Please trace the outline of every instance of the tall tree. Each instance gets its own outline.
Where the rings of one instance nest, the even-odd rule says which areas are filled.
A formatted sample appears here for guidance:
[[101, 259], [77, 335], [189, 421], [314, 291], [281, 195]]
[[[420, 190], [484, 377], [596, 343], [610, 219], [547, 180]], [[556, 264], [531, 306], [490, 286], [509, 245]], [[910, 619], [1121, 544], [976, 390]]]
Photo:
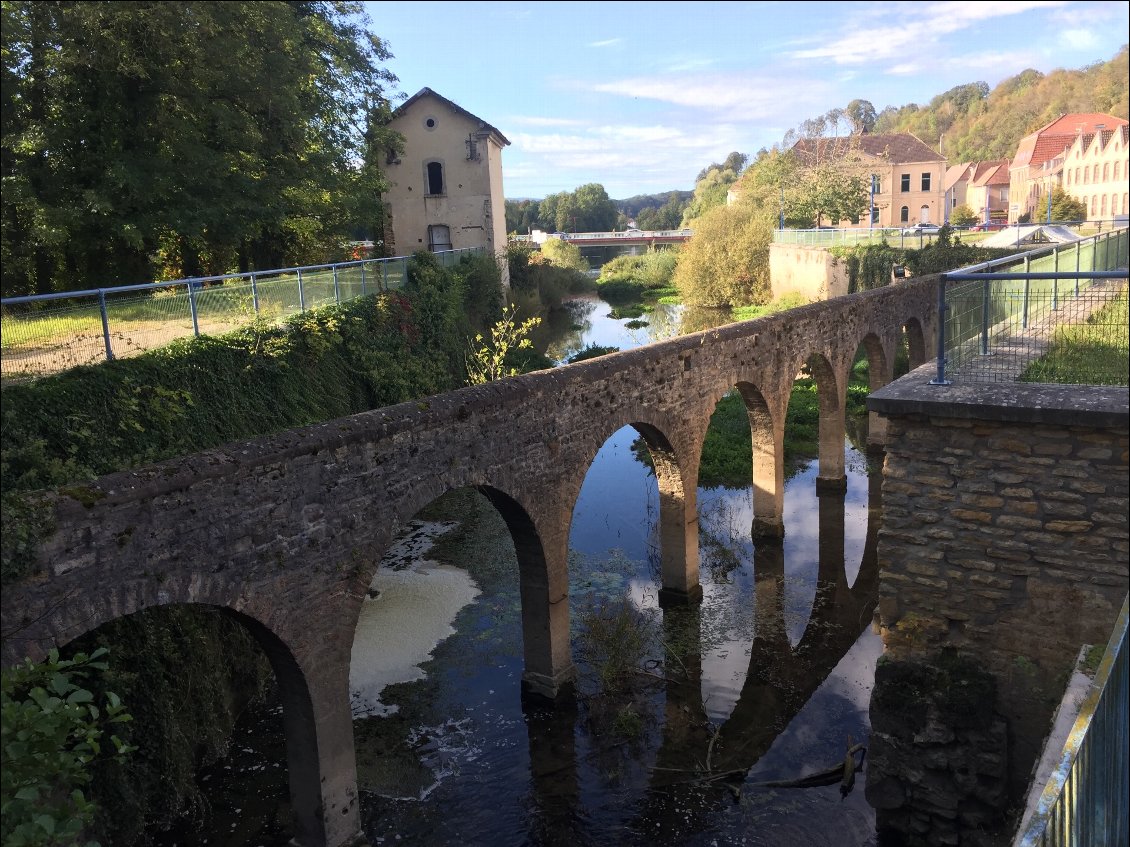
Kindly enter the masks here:
[[381, 181], [376, 151], [387, 148], [387, 87], [396, 79], [380, 64], [390, 56], [382, 41], [369, 33], [359, 4], [343, 2], [29, 2], [3, 3], [3, 290], [5, 294], [93, 287], [150, 280], [159, 274], [184, 275], [319, 259], [361, 225], [371, 229], [378, 222]]

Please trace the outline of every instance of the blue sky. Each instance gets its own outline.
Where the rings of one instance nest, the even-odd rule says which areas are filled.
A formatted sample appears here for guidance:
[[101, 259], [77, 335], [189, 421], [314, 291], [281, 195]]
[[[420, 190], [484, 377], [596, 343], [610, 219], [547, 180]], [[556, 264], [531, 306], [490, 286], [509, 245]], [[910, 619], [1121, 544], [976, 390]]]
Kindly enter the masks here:
[[399, 78], [399, 92], [410, 95], [427, 86], [500, 129], [512, 143], [503, 152], [505, 196], [539, 198], [596, 181], [614, 198], [692, 188], [699, 170], [735, 151], [751, 154], [779, 143], [786, 130], [860, 97], [877, 108], [925, 102], [956, 85], [985, 80], [991, 87], [1029, 67], [1045, 72], [1108, 61], [1129, 38], [1130, 2], [807, 2], [746, 3], [732, 2], [364, 2], [373, 30], [394, 54], [386, 67]]

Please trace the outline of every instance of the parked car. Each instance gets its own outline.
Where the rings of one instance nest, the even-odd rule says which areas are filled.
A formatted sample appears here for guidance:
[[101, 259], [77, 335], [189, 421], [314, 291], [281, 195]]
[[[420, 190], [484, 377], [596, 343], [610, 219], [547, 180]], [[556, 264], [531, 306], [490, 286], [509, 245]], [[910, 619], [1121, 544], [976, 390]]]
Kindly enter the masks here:
[[911, 227], [905, 228], [901, 231], [903, 235], [936, 235], [940, 230], [941, 226], [926, 222], [921, 222]]

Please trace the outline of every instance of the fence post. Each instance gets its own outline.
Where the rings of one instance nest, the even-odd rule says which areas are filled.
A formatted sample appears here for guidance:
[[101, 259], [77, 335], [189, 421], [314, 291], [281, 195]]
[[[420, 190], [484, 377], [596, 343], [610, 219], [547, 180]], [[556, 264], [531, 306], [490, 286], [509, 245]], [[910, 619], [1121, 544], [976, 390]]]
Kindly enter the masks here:
[[304, 312], [305, 310], [304, 295], [301, 269], [297, 269], [296, 272], [297, 276], [300, 312]]
[[334, 285], [335, 304], [340, 304], [341, 300], [340, 295], [338, 272], [338, 267], [336, 263], [332, 267], [332, 273]]
[[360, 266], [361, 280], [361, 295], [362, 297], [366, 295], [366, 262], [362, 262]]
[[[1053, 280], [1053, 290], [1052, 311], [1058, 311], [1058, 275]], [[1059, 246], [1053, 247], [1054, 273], [1058, 274], [1059, 268]]]
[[190, 311], [192, 320], [194, 336], [199, 337], [199, 332], [197, 306], [195, 298], [194, 287], [194, 282], [190, 279], [187, 283]]
[[949, 385], [952, 383], [945, 379], [945, 313], [947, 309], [945, 301], [945, 290], [947, 278], [944, 274], [939, 277], [937, 303], [938, 320], [937, 343], [937, 376], [928, 384], [935, 385]]
[[254, 314], [258, 317], [259, 311], [259, 305], [257, 288], [255, 274], [251, 272], [250, 276], [251, 288], [253, 300], [253, 306]]
[[114, 356], [111, 345], [108, 323], [108, 315], [104, 289], [98, 289], [98, 295], [100, 312], [102, 325], [105, 350], [107, 360], [113, 360]]
[[989, 318], [990, 312], [989, 305], [991, 280], [983, 280], [982, 322], [981, 343], [981, 355], [987, 356], [989, 351]]
[[[1026, 276], [1024, 282], [1024, 288], [1022, 310], [1022, 328], [1027, 329], [1028, 325], [1029, 300], [1030, 290], [1030, 277]], [[1024, 258], [1024, 274], [1030, 274], [1030, 257], [1026, 255]]]
[[388, 263], [387, 261], [382, 262], [382, 280], [381, 291], [387, 291], [388, 289], [387, 277]]
[[1082, 249], [1080, 243], [1076, 241], [1075, 248], [1076, 261], [1075, 266], [1076, 275], [1074, 283], [1074, 294], [1077, 299], [1079, 295], [1079, 284], [1080, 280], [1078, 275], [1080, 271]]

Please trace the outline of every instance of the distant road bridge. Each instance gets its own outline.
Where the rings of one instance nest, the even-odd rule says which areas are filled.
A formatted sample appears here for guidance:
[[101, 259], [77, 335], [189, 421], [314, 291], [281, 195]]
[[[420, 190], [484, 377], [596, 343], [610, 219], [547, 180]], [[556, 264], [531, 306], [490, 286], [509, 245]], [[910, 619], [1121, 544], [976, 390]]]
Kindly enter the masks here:
[[514, 235], [509, 238], [513, 242], [531, 242], [539, 245], [552, 238], [556, 238], [583, 246], [628, 246], [632, 245], [647, 246], [682, 243], [690, 238], [693, 233], [691, 229], [651, 231], [629, 229], [625, 231], [575, 233], [545, 233], [535, 229], [531, 235]]

